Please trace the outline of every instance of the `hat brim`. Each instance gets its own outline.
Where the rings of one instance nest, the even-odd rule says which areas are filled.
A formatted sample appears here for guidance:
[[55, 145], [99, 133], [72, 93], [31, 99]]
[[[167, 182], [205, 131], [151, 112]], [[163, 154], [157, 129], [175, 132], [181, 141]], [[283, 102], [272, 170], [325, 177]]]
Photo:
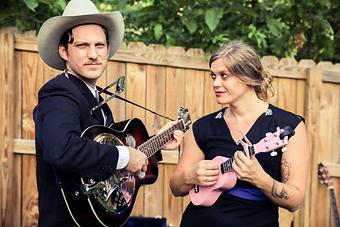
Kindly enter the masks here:
[[39, 31], [37, 38], [38, 50], [41, 57], [46, 64], [53, 68], [61, 70], [65, 69], [65, 64], [63, 60], [59, 54], [59, 43], [62, 35], [69, 29], [78, 25], [85, 24], [96, 24], [101, 25], [107, 29], [110, 48], [109, 53], [109, 57], [113, 56], [120, 46], [124, 36], [124, 22], [121, 13], [117, 11], [113, 12], [100, 14], [94, 14], [75, 16], [58, 16], [48, 19], [42, 26]]

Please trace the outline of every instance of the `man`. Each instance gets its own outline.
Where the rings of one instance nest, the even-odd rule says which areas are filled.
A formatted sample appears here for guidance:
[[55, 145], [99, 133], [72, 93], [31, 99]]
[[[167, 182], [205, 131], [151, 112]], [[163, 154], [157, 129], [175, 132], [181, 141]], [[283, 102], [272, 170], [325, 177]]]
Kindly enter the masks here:
[[[106, 104], [91, 113], [91, 109], [98, 104], [96, 82], [105, 69], [109, 58], [117, 51], [123, 38], [124, 30], [124, 23], [120, 12], [100, 14], [93, 3], [88, 0], [71, 0], [67, 5], [62, 16], [58, 16], [48, 19], [42, 26], [38, 34], [38, 44], [39, 54], [47, 65], [65, 72], [48, 81], [39, 91], [39, 102], [34, 111], [34, 118], [36, 130], [37, 181], [39, 196], [39, 226], [75, 226], [63, 197], [67, 194], [72, 194], [76, 197], [82, 197], [81, 188], [71, 187], [74, 180], [82, 178], [89, 179], [104, 179], [112, 175], [119, 169], [125, 169], [132, 173], [146, 172], [148, 160], [144, 153], [131, 147], [100, 144], [90, 139], [81, 136], [82, 132], [91, 125], [111, 125], [113, 121], [112, 113]], [[166, 144], [162, 149], [174, 149], [179, 146], [183, 136], [180, 131], [175, 131], [173, 140]], [[168, 126], [176, 123], [171, 121]]]

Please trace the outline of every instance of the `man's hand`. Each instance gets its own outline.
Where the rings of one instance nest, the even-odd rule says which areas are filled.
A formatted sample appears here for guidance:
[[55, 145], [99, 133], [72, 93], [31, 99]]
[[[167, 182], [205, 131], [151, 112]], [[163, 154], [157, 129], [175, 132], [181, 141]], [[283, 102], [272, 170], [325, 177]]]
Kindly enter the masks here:
[[126, 167], [127, 170], [132, 173], [136, 173], [141, 172], [139, 171], [146, 172], [147, 171], [148, 159], [146, 155], [142, 152], [134, 148], [130, 147], [128, 147], [129, 153], [129, 161]]
[[[170, 141], [163, 146], [162, 149], [167, 150], [172, 150], [178, 148], [181, 143], [183, 140], [184, 134], [183, 132], [179, 130], [175, 130], [173, 136], [173, 140]], [[157, 134], [177, 124], [179, 122], [177, 121], [171, 121], [166, 124], [166, 125], [161, 128]]]

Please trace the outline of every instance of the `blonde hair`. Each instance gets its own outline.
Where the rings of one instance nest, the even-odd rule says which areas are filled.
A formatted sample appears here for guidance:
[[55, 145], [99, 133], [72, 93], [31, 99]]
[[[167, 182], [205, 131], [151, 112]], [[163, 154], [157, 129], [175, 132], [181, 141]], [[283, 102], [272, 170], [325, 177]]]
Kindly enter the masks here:
[[273, 95], [273, 90], [271, 85], [272, 81], [272, 76], [267, 72], [263, 68], [259, 56], [254, 49], [250, 46], [240, 41], [230, 41], [218, 49], [210, 58], [209, 63], [209, 67], [211, 67], [212, 62], [220, 58], [224, 59], [226, 67], [230, 73], [236, 76], [243, 82], [248, 85], [253, 87], [255, 91], [258, 98], [264, 101], [267, 101], [268, 97]]

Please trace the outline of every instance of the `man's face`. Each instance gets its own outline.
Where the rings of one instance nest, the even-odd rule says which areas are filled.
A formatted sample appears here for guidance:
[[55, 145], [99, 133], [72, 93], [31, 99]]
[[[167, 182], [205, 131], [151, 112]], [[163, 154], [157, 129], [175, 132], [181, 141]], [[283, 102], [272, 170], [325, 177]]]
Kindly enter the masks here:
[[67, 50], [64, 46], [59, 46], [59, 52], [62, 58], [66, 61], [66, 65], [67, 69], [83, 79], [87, 83], [92, 86], [95, 86], [97, 80], [101, 75], [105, 69], [107, 64], [109, 52], [105, 34], [102, 28], [98, 25], [82, 25], [75, 27], [72, 31], [74, 39], [73, 43], [68, 44]]

